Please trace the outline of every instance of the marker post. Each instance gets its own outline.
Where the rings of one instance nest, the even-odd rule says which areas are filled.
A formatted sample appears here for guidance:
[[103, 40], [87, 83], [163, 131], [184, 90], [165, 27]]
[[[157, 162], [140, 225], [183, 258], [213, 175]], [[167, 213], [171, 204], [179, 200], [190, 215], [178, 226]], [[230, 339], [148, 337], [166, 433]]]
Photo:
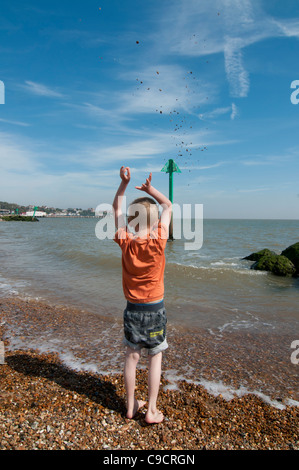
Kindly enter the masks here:
[[[173, 204], [173, 174], [174, 172], [181, 173], [181, 171], [178, 166], [174, 161], [173, 159], [169, 159], [167, 163], [164, 166], [161, 171], [167, 173], [169, 173], [169, 199]], [[169, 229], [169, 240], [173, 241], [173, 215], [172, 213]]]

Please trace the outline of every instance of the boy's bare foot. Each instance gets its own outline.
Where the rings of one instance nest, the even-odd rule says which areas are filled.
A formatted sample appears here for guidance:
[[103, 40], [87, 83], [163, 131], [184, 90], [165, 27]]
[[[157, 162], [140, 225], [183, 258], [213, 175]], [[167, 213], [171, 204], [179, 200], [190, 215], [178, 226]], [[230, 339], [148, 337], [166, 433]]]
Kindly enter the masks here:
[[133, 411], [127, 411], [126, 417], [130, 419], [132, 419], [136, 414], [139, 410], [141, 408], [146, 404], [146, 402], [142, 400], [137, 400], [135, 399]]
[[157, 411], [153, 413], [148, 410], [145, 417], [145, 421], [149, 424], [157, 424], [162, 422], [164, 418], [164, 416], [162, 412], [158, 410], [155, 410]]

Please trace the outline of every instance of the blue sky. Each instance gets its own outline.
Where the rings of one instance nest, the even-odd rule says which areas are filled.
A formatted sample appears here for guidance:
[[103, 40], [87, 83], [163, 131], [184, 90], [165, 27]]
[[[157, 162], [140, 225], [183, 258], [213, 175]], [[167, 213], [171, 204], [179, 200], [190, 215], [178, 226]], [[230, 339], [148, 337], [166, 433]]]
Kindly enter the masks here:
[[291, 83], [299, 78], [299, 5], [297, 0], [179, 0], [124, 1], [109, 0], [63, 1], [15, 1], [2, 0], [0, 22], [0, 80], [5, 84], [5, 104], [0, 104], [0, 200], [25, 204], [88, 208], [111, 202], [119, 182], [119, 169], [122, 164], [131, 167], [132, 179], [127, 196], [128, 202], [137, 195], [133, 187], [144, 181], [149, 172], [153, 172], [153, 185], [168, 194], [168, 176], [160, 170], [169, 158], [173, 158], [183, 172], [174, 175], [174, 203], [203, 204], [205, 218], [299, 218], [299, 141], [298, 137], [299, 105], [291, 103]]

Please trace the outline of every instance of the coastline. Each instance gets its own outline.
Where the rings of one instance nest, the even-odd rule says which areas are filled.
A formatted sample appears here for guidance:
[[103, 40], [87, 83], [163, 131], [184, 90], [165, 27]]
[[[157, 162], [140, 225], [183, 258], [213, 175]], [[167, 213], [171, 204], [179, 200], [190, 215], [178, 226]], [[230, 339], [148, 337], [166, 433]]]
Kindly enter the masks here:
[[[162, 382], [157, 406], [163, 411], [165, 418], [164, 423], [148, 426], [144, 420], [144, 412], [139, 412], [132, 421], [125, 418], [125, 395], [122, 374], [116, 368], [113, 372], [100, 373], [82, 359], [80, 367], [67, 365], [61, 355], [36, 348], [18, 348], [18, 342], [11, 347], [11, 318], [20, 329], [18, 334], [30, 337], [31, 331], [39, 329], [41, 336], [52, 330], [69, 332], [72, 337], [77, 330], [77, 335], [88, 349], [88, 332], [94, 328], [92, 313], [82, 319], [82, 311], [64, 306], [56, 306], [32, 300], [8, 299], [0, 298], [1, 315], [0, 338], [5, 343], [5, 364], [0, 365], [1, 383], [0, 426], [2, 438], [0, 448], [4, 450], [19, 449], [29, 450], [33, 449], [54, 450], [58, 449], [145, 450], [179, 450], [222, 449], [233, 450], [246, 449], [299, 450], [298, 426], [299, 408], [285, 404], [281, 409], [266, 402], [260, 397], [249, 392], [229, 400], [220, 394], [216, 395], [209, 393], [203, 385], [178, 379], [174, 388], [162, 368]], [[147, 390], [146, 362], [145, 358], [137, 373], [137, 398], [146, 398]], [[100, 331], [104, 332], [104, 325], [108, 323], [108, 330], [114, 329], [117, 337], [122, 324], [118, 321], [96, 317]], [[123, 352], [117, 343], [116, 348], [119, 352], [116, 362], [122, 363]], [[79, 334], [79, 325], [82, 320], [85, 325], [86, 336]], [[82, 354], [77, 341], [74, 346], [78, 355]], [[105, 361], [105, 354], [100, 353], [101, 360]], [[171, 339], [179, 341], [180, 335]], [[22, 324], [26, 326], [26, 330], [21, 329]]]

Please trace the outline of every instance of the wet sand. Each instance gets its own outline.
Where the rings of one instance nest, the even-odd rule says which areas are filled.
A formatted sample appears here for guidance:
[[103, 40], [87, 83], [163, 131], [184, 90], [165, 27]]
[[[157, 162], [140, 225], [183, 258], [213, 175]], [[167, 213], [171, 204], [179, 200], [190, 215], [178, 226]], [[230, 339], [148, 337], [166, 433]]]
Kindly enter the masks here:
[[[289, 337], [277, 355], [277, 346], [281, 341], [261, 335], [245, 339], [239, 331], [230, 336], [231, 349], [220, 336], [209, 342], [204, 335], [195, 342], [193, 333], [170, 326], [168, 330], [170, 348], [164, 355], [161, 387], [158, 404], [165, 417], [162, 424], [147, 425], [144, 419], [145, 407], [131, 421], [125, 418], [125, 391], [121, 372], [124, 354], [121, 342], [122, 325], [120, 319], [104, 317], [63, 306], [55, 306], [35, 300], [0, 299], [1, 319], [0, 338], [5, 344], [5, 364], [0, 365], [1, 394], [0, 403], [0, 415], [1, 449], [33, 449], [54, 450], [59, 449], [142, 450], [259, 449], [287, 450], [299, 449], [298, 423], [299, 413], [298, 407], [288, 405], [287, 397], [297, 399], [297, 367], [289, 368]], [[244, 385], [256, 388], [257, 384], [273, 381], [273, 399], [278, 407], [266, 402], [262, 396], [244, 392], [230, 399], [225, 398], [226, 390], [216, 396], [195, 380], [199, 370], [207, 380], [217, 383], [217, 378], [228, 387], [240, 391]], [[144, 356], [138, 368], [136, 398], [146, 400], [147, 392], [146, 357]], [[188, 369], [192, 382], [180, 380], [180, 368], [185, 374]], [[252, 369], [242, 367], [249, 359], [250, 348]], [[238, 348], [238, 364], [232, 362]], [[63, 344], [68, 353], [63, 356]], [[288, 383], [282, 378], [288, 373]], [[276, 395], [279, 384], [281, 396]], [[281, 376], [276, 377], [276, 367]]]

